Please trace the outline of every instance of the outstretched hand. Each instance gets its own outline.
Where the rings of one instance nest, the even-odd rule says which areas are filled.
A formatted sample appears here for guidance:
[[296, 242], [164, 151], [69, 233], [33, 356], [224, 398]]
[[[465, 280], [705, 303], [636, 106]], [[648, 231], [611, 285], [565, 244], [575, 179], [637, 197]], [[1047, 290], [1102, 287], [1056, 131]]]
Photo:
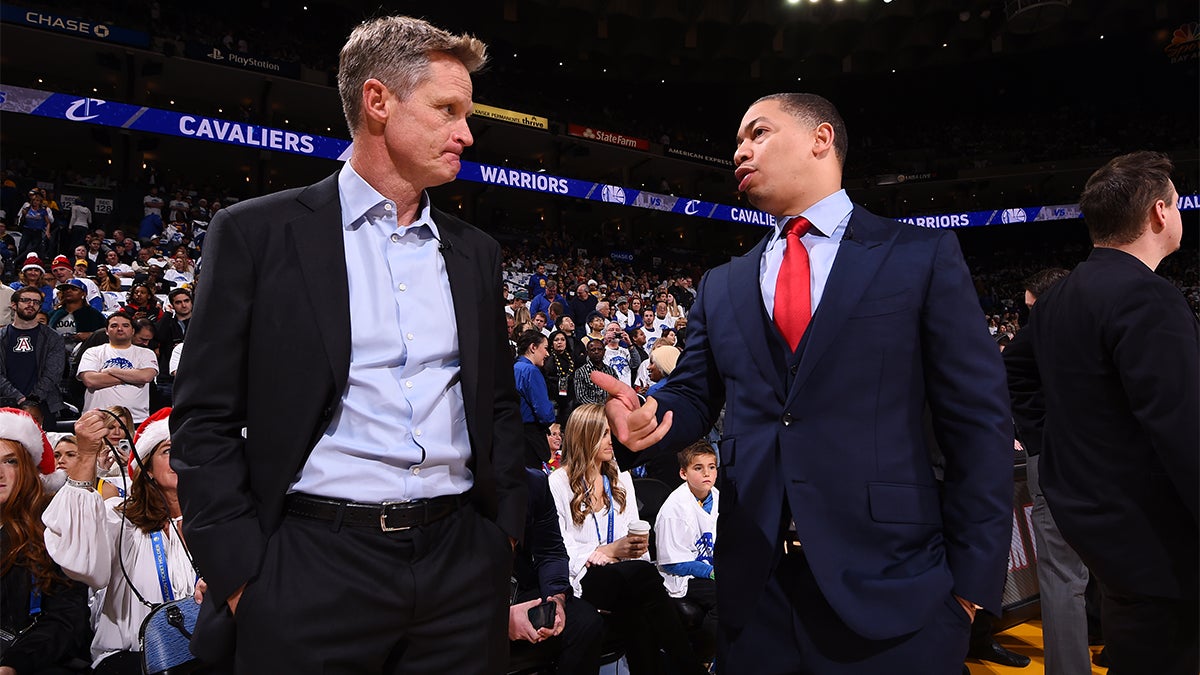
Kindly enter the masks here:
[[645, 404], [640, 404], [637, 395], [630, 386], [607, 374], [594, 371], [590, 374], [592, 382], [611, 395], [605, 406], [606, 415], [612, 431], [619, 441], [631, 451], [641, 451], [655, 444], [663, 438], [671, 428], [672, 420], [672, 412], [668, 411], [660, 423], [657, 418], [657, 401], [652, 397], [648, 397]]

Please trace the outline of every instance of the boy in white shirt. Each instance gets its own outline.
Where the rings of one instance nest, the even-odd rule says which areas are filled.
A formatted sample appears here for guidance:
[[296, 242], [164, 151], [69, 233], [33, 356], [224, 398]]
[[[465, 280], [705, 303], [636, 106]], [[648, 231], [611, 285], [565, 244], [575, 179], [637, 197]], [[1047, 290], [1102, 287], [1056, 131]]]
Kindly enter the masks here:
[[671, 493], [658, 512], [654, 529], [656, 541], [657, 562], [669, 595], [676, 598], [682, 598], [704, 609], [703, 634], [715, 638], [717, 618], [713, 559], [719, 503], [719, 491], [714, 486], [717, 473], [717, 455], [708, 441], [700, 440], [679, 452], [680, 475], [686, 482]]

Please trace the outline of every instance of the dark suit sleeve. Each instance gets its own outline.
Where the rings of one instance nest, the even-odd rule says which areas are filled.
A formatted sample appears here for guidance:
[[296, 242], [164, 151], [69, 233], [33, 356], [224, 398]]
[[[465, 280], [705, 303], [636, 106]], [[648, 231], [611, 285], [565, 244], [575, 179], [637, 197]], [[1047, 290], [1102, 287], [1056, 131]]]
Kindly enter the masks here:
[[266, 545], [249, 480], [243, 429], [247, 424], [248, 368], [252, 303], [256, 283], [254, 258], [247, 241], [228, 210], [222, 210], [212, 221], [206, 238], [204, 268], [197, 290], [189, 346], [181, 360], [171, 421], [173, 447], [170, 461], [179, 478], [179, 496], [184, 516], [184, 532], [212, 597], [223, 601], [258, 572]]
[[955, 235], [945, 231], [938, 241], [932, 273], [922, 309], [921, 335], [926, 396], [933, 415], [933, 430], [946, 459], [945, 490], [942, 511], [947, 561], [954, 580], [954, 593], [976, 603], [999, 615], [1011, 534], [1012, 512], [1013, 436], [1009, 400], [1004, 369], [998, 349], [983, 323], [983, 316]]
[[1113, 346], [1112, 357], [1132, 413], [1196, 523], [1200, 523], [1200, 452], [1200, 425], [1197, 421], [1200, 401], [1200, 327], [1180, 293], [1167, 283], [1151, 283], [1131, 292], [1121, 311], [1117, 313], [1106, 337]]
[[523, 547], [532, 560], [533, 566], [537, 573], [540, 596], [544, 598], [559, 593], [572, 594], [569, 579], [569, 560], [559, 527], [557, 510], [550, 492], [546, 476], [539, 471], [527, 469], [530, 494], [529, 507], [530, 511]]
[[[524, 479], [524, 447], [523, 426], [515, 383], [514, 372], [508, 344], [504, 311], [497, 305], [492, 311], [494, 329], [490, 331], [485, 330], [484, 342], [490, 338], [492, 343], [484, 352], [492, 354], [493, 378], [495, 389], [493, 396], [493, 432], [491, 461], [495, 476], [498, 503], [496, 523], [512, 539], [521, 540], [524, 530], [528, 501], [527, 490]], [[498, 298], [504, 283], [501, 274], [501, 252], [499, 246], [492, 241], [490, 288], [491, 294], [483, 297]]]
[[1032, 333], [1027, 325], [1015, 336], [1003, 353], [1003, 360], [1006, 368], [1013, 419], [1019, 438], [1029, 455], [1041, 454], [1043, 426], [1045, 414], [1045, 404], [1041, 389], [1041, 384], [1036, 362]]
[[725, 398], [724, 384], [710, 348], [707, 326], [706, 290], [709, 278], [706, 273], [699, 284], [697, 298], [688, 316], [686, 347], [667, 383], [652, 396], [659, 404], [657, 415], [660, 421], [668, 410], [673, 412], [672, 428], [664, 438], [650, 450], [656, 453], [677, 451], [707, 434], [716, 420]]

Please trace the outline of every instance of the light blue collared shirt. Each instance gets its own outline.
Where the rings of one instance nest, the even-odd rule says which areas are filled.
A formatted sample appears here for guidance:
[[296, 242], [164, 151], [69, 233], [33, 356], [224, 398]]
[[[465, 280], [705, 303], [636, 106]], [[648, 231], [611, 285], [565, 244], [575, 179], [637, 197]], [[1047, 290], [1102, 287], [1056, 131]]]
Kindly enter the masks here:
[[418, 499], [465, 492], [474, 484], [467, 462], [471, 456], [460, 377], [460, 355], [453, 303], [446, 268], [439, 249], [440, 237], [425, 193], [416, 219], [409, 226], [399, 227], [394, 204], [364, 181], [347, 161], [338, 178], [349, 291], [351, 323], [351, 359], [348, 384], [328, 429], [316, 444], [291, 490], [327, 497], [366, 502]]
[[760, 286], [767, 315], [773, 319], [776, 283], [787, 244], [786, 237], [781, 236], [783, 227], [795, 215], [802, 215], [812, 223], [812, 227], [801, 239], [809, 254], [810, 270], [811, 308], [815, 316], [830, 272], [853, 209], [853, 204], [844, 190], [839, 190], [813, 205], [801, 214], [794, 214], [777, 219], [775, 229], [763, 252], [760, 267]]

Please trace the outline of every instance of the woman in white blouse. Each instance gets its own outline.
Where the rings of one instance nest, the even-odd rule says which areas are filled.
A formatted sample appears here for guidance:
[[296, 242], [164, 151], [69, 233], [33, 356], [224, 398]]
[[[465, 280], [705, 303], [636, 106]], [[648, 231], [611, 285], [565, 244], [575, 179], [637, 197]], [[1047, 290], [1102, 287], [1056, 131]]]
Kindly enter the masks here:
[[[176, 473], [169, 467], [170, 442], [167, 408], [150, 417], [137, 432], [134, 449], [145, 470], [139, 470], [139, 460], [131, 458], [129, 470], [133, 476], [127, 498], [115, 497], [105, 500], [96, 490], [96, 456], [101, 453], [111, 418], [100, 410], [87, 411], [75, 424], [76, 442], [85, 461], [77, 462], [68, 474], [67, 485], [58, 492], [43, 515], [46, 546], [52, 558], [71, 577], [96, 589], [107, 588], [91, 651], [95, 673], [141, 673], [139, 628], [150, 610], [137, 595], [154, 604], [196, 594], [198, 580], [181, 535]], [[158, 561], [166, 571], [160, 575]]]
[[629, 523], [639, 519], [632, 479], [628, 472], [619, 472], [613, 457], [612, 440], [602, 405], [584, 404], [575, 409], [568, 420], [563, 441], [563, 468], [552, 473], [548, 481], [557, 510], [560, 528], [569, 559], [569, 573], [574, 592], [604, 612], [613, 627], [624, 639], [629, 669], [634, 675], [663, 672], [658, 650], [664, 651], [678, 673], [704, 673], [690, 648], [684, 628], [647, 553], [647, 536], [627, 535]]

